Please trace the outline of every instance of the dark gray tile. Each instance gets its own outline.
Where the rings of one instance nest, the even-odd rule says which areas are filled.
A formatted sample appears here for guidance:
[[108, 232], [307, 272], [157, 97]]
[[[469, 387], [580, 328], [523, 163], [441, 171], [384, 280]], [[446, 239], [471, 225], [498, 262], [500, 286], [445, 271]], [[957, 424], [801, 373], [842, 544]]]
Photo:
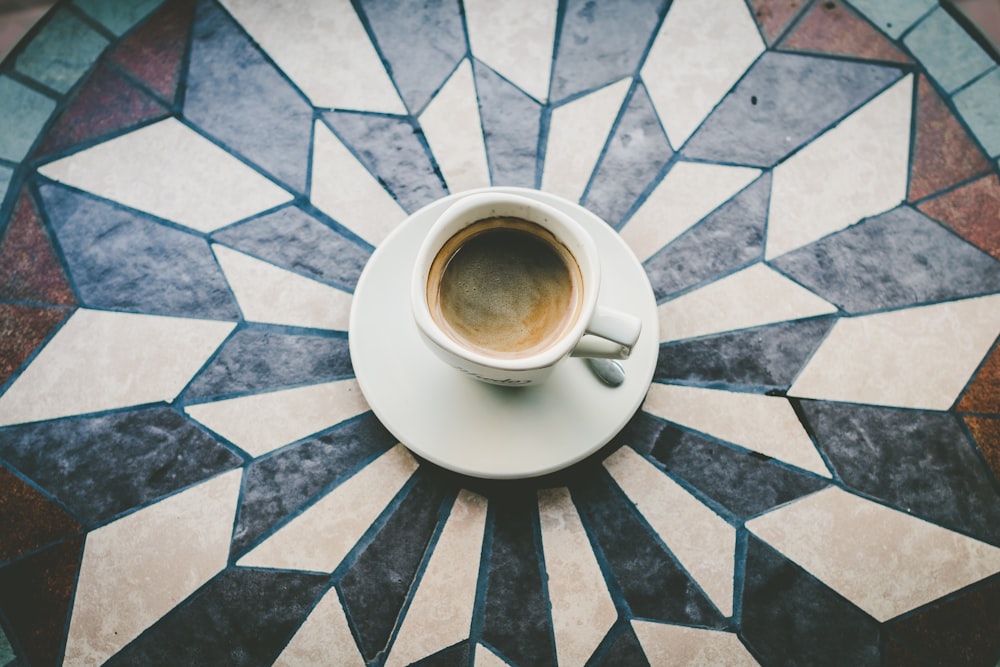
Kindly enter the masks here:
[[860, 106], [900, 77], [902, 72], [896, 68], [815, 56], [767, 51], [750, 69], [744, 77], [709, 116], [699, 130], [688, 142], [682, 151], [685, 156], [759, 166], [772, 166], [843, 117]]
[[638, 198], [654, 181], [673, 154], [644, 85], [639, 82], [634, 88], [621, 118], [612, 133], [604, 154], [597, 167], [582, 204], [614, 227], [618, 227]]
[[457, 0], [399, 0], [395, 2], [385, 2], [381, 0], [359, 0], [358, 4], [374, 35], [376, 43], [405, 104], [412, 114], [418, 114], [447, 79], [459, 62], [468, 53], [461, 10]]
[[243, 394], [303, 384], [322, 382], [353, 376], [347, 338], [307, 334], [288, 334], [264, 328], [251, 327], [239, 330], [228, 339], [208, 365], [197, 375], [183, 394], [183, 400], [190, 401], [235, 394]]
[[[606, 651], [588, 661], [587, 666], [592, 667], [616, 667], [624, 665], [631, 667], [649, 667], [650, 664], [637, 638], [628, 621], [620, 620], [618, 634], [611, 640], [612, 642]], [[609, 634], [615, 633], [614, 628]]]
[[827, 300], [852, 313], [1000, 292], [1000, 262], [909, 206], [901, 206], [773, 260], [773, 265]]
[[46, 213], [59, 243], [81, 300], [86, 306], [159, 314], [216, 319], [238, 319], [239, 313], [235, 300], [206, 240], [201, 236], [168, 226], [138, 212], [56, 185], [44, 185], [40, 190]]
[[183, 112], [187, 119], [234, 151], [258, 165], [286, 186], [299, 193], [305, 193], [313, 117], [311, 106], [259, 50], [238, 24], [216, 4], [207, 0], [197, 2]]
[[240, 555], [267, 533], [317, 500], [359, 468], [396, 444], [397, 440], [380, 424], [371, 412], [362, 417], [334, 427], [326, 433], [278, 450], [271, 454], [258, 458], [248, 465], [231, 549], [234, 556]]
[[721, 275], [735, 270], [763, 257], [764, 230], [770, 196], [771, 174], [767, 172], [742, 192], [652, 256], [644, 265], [658, 301]]
[[818, 667], [866, 666], [875, 667], [881, 664], [879, 655], [880, 627], [875, 620], [762, 542], [750, 534], [748, 541], [745, 578], [743, 583], [740, 633], [762, 664], [775, 667], [808, 665]]
[[406, 210], [412, 212], [433, 201], [446, 195], [447, 191], [439, 171], [432, 162], [429, 149], [423, 139], [422, 132], [409, 117], [405, 117], [342, 111], [329, 111], [322, 114], [323, 118], [346, 144], [352, 148], [360, 160], [399, 201]]
[[542, 108], [540, 104], [479, 61], [473, 60], [481, 119], [492, 183], [496, 185], [534, 187], [536, 182], [537, 158]]
[[191, 665], [270, 666], [306, 617], [328, 584], [329, 576], [302, 572], [257, 570], [244, 568], [231, 568], [224, 571], [193, 594], [192, 598], [175, 608], [104, 664], [110, 667], [134, 665], [164, 666]]
[[0, 456], [57, 499], [88, 526], [97, 526], [126, 511], [151, 502], [224, 471], [238, 467], [243, 463], [241, 459], [175, 410], [167, 407], [152, 407], [92, 417], [71, 418], [10, 427], [0, 430]]
[[369, 250], [358, 245], [297, 206], [287, 206], [265, 215], [222, 230], [213, 235], [213, 239], [302, 275], [352, 291], [371, 254]]
[[418, 471], [417, 481], [398, 505], [392, 511], [388, 519], [351, 565], [339, 584], [346, 611], [357, 636], [362, 655], [369, 661], [386, 648], [431, 538], [439, 521], [441, 505], [449, 493], [432, 479]]
[[736, 517], [744, 519], [823, 488], [827, 483], [822, 479], [798, 473], [760, 454], [736, 450], [674, 427], [668, 427], [661, 432], [650, 455], [660, 461], [666, 469], [730, 511]]
[[638, 515], [633, 504], [610, 479], [607, 474], [594, 475], [592, 483], [576, 485], [571, 490], [574, 503], [599, 546], [600, 556], [606, 561], [608, 574], [614, 583], [613, 593], [620, 590], [621, 602], [632, 615], [659, 621], [718, 628], [725, 626], [725, 621], [689, 576], [665, 549], [661, 541]]
[[787, 389], [836, 321], [834, 316], [787, 322], [714, 335], [703, 338], [661, 345], [654, 377], [658, 381], [679, 381], [708, 386], [747, 389], [751, 388], [758, 392]]
[[991, 543], [1000, 545], [1000, 496], [991, 473], [966, 435], [957, 417], [949, 413], [909, 410], [827, 402], [801, 401], [801, 411], [819, 446], [828, 458], [833, 468], [847, 486], [884, 501], [900, 509]]
[[470, 643], [466, 640], [413, 663], [411, 667], [466, 667], [470, 664], [471, 650]]
[[568, 0], [565, 4], [561, 25], [559, 29], [550, 92], [550, 101], [554, 103], [576, 94], [601, 87], [626, 76], [635, 75], [641, 60], [665, 11], [666, 0], [623, 0], [616, 2], [598, 2], [594, 0]]

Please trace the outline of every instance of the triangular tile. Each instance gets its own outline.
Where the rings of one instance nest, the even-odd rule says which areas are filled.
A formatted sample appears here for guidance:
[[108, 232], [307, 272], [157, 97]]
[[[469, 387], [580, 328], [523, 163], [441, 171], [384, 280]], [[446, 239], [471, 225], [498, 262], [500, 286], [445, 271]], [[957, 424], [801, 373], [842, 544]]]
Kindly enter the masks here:
[[[142, 664], [153, 664], [165, 660], [174, 664], [230, 664], [239, 657], [259, 656], [262, 663], [270, 664], [279, 654], [328, 586], [329, 577], [310, 573], [251, 570], [231, 567], [201, 587], [187, 603], [166, 614], [144, 633], [105, 663], [109, 667], [123, 667]], [[169, 647], [169, 657], [164, 657], [164, 647]]]
[[140, 26], [114, 47], [108, 55], [109, 61], [121, 67], [144, 82], [170, 104], [174, 103], [191, 26], [194, 0], [172, 0], [165, 3]]
[[907, 410], [827, 402], [802, 401], [800, 407], [804, 420], [833, 469], [846, 486], [907, 512], [990, 543], [1000, 545], [1000, 497], [995, 489], [993, 477], [968, 439], [957, 417], [949, 413]]
[[242, 459], [170, 407], [153, 407], [92, 417], [58, 420], [12, 427], [0, 431], [0, 455], [68, 508], [88, 526], [93, 527], [127, 511], [154, 501], [212, 476], [242, 465]]
[[4, 384], [47, 338], [52, 332], [69, 314], [68, 310], [56, 308], [47, 308], [9, 304], [0, 304], [0, 387]]
[[958, 411], [965, 412], [984, 413], [994, 415], [1000, 415], [1000, 346], [996, 346], [983, 362], [964, 394], [957, 407]]
[[118, 72], [105, 64], [100, 64], [89, 76], [70, 104], [58, 114], [33, 155], [37, 158], [67, 149], [82, 143], [101, 139], [136, 127], [144, 122], [165, 118], [170, 112], [163, 104], [132, 84]]
[[1000, 180], [996, 174], [991, 174], [919, 204], [918, 208], [923, 212], [947, 225], [962, 237], [994, 257], [1000, 260], [1000, 225], [995, 224], [1000, 218]]
[[89, 307], [199, 318], [237, 320], [239, 315], [235, 300], [206, 240], [201, 236], [169, 226], [142, 214], [58, 185], [42, 185], [40, 194], [48, 219], [58, 241], [82, 302]]
[[257, 164], [296, 192], [303, 193], [306, 189], [313, 115], [311, 106], [223, 9], [207, 0], [199, 0], [195, 10], [195, 19], [184, 101], [184, 117], [239, 154]]
[[68, 282], [66, 275], [55, 253], [52, 242], [43, 226], [33, 197], [25, 189], [19, 197], [4, 233], [0, 238], [0, 298], [48, 303], [67, 306], [76, 305], [77, 301]]
[[410, 667], [453, 667], [461, 665], [468, 665], [472, 648], [468, 640], [464, 640], [449, 647], [439, 651], [425, 658], [409, 663]]
[[83, 535], [71, 538], [0, 569], [0, 610], [9, 622], [9, 626], [29, 665], [59, 665], [60, 652], [84, 544]]
[[802, 475], [759, 454], [737, 450], [667, 424], [658, 437], [649, 455], [663, 464], [665, 470], [680, 477], [704, 495], [722, 506], [736, 517], [744, 519], [823, 488], [828, 483], [811, 476]]
[[497, 185], [531, 187], [535, 186], [539, 134], [541, 126], [542, 107], [539, 103], [479, 61], [473, 61], [483, 131], [491, 173], [492, 184]]
[[1000, 418], [988, 417], [981, 417], [968, 415], [963, 418], [974, 440], [996, 479], [1000, 482]]
[[0, 466], [0, 488], [4, 489], [0, 501], [0, 523], [3, 527], [3, 540], [0, 544], [0, 563], [11, 560], [80, 531], [82, 526], [51, 500], [5, 467]]
[[370, 172], [377, 175], [405, 209], [415, 211], [425, 205], [446, 195], [447, 191], [439, 173], [432, 162], [428, 148], [421, 136], [421, 131], [409, 117], [392, 116], [340, 111], [329, 111], [322, 114], [324, 119], [353, 150]]
[[908, 198], [910, 202], [922, 199], [956, 184], [987, 173], [991, 170], [992, 165], [958, 119], [945, 104], [928, 77], [921, 74], [918, 78], [917, 102], [915, 120], [915, 133]]
[[640, 82], [634, 88], [593, 175], [583, 205], [614, 227], [618, 228], [626, 214], [640, 195], [654, 180], [673, 154], [648, 95], [645, 86]]
[[651, 663], [647, 659], [642, 647], [630, 624], [623, 622], [619, 622], [621, 629], [610, 645], [598, 661], [591, 663], [595, 667], [614, 667], [627, 664], [631, 667], [650, 667]]
[[750, 0], [750, 5], [755, 19], [768, 44], [772, 45], [777, 38], [783, 33], [788, 26], [809, 3], [796, 0]]
[[335, 664], [341, 667], [365, 667], [365, 662], [359, 653], [336, 589], [331, 587], [325, 594], [300, 627], [274, 663], [274, 667], [292, 667], [309, 664]]
[[858, 57], [868, 60], [896, 62], [911, 65], [912, 60], [869, 23], [857, 15], [840, 0], [825, 0], [814, 4], [789, 34], [782, 39], [778, 47], [783, 50], [814, 52]]
[[741, 642], [736, 633], [671, 625], [634, 620], [632, 625], [646, 656], [656, 665], [670, 663], [681, 665], [708, 662], [724, 664], [728, 667], [757, 667], [759, 663]]

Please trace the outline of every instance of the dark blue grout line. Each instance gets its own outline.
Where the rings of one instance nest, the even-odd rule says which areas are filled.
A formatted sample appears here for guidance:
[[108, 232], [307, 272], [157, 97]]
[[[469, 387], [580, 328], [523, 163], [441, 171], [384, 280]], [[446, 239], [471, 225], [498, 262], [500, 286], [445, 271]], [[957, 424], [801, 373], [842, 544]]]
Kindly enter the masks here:
[[409, 116], [413, 117], [416, 115], [414, 111], [410, 109], [409, 105], [398, 85], [392, 73], [392, 69], [380, 46], [375, 34], [369, 18], [361, 5], [361, 0], [350, 0], [351, 5], [363, 28], [385, 71], [387, 76], [401, 103]]
[[552, 621], [552, 604], [548, 584], [549, 578], [545, 558], [541, 524], [538, 491], [534, 495], [529, 516], [531, 533], [535, 549], [536, 560], [541, 586], [541, 593], [544, 609], [547, 613], [548, 624], [549, 655], [557, 656], [554, 625]]
[[115, 34], [107, 27], [96, 19], [92, 17], [72, 2], [64, 5], [64, 11], [79, 20], [91, 29], [109, 42], [114, 42], [120, 38]]
[[904, 45], [904, 40], [933, 13], [939, 8], [940, 2], [934, 4], [931, 8], [927, 10], [905, 30], [900, 35], [895, 41], [900, 45]]
[[487, 499], [487, 511], [485, 521], [483, 539], [480, 554], [480, 561], [477, 576], [472, 616], [468, 641], [470, 646], [468, 667], [475, 667], [475, 651], [477, 643], [481, 643], [485, 622], [486, 603], [488, 595], [489, 575], [492, 565], [492, 557], [496, 511], [494, 504]]
[[[627, 115], [638, 87], [641, 83], [637, 76], [633, 76], [630, 80], [629, 86], [624, 96], [599, 154], [578, 201], [572, 203], [581, 203], [586, 201], [596, 178], [600, 172], [604, 160], [616, 137], [624, 119]], [[613, 85], [621, 79], [608, 85]]]

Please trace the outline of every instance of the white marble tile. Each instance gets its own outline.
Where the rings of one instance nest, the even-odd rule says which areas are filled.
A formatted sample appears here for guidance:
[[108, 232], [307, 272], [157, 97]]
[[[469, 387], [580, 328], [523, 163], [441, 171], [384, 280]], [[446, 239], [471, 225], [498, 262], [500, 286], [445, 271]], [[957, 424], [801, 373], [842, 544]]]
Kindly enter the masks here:
[[451, 193], [490, 186], [490, 176], [476, 90], [470, 60], [465, 58], [419, 116], [419, 121], [425, 137]]
[[729, 632], [638, 620], [633, 620], [631, 624], [642, 649], [651, 667], [755, 667], [759, 664], [734, 634]]
[[470, 634], [486, 519], [487, 498], [462, 489], [458, 495], [416, 590], [385, 663], [386, 667], [403, 667], [468, 638]]
[[281, 3], [260, 2], [256, 0], [223, 0], [223, 4], [263, 49], [303, 92], [315, 107], [363, 110], [399, 114], [408, 113], [349, 0], [298, 0], [293, 12]]
[[544, 103], [548, 97], [558, 4], [557, 0], [510, 0], [500, 3], [489, 0], [465, 0], [464, 5], [467, 30], [472, 54], [533, 97]]
[[857, 496], [833, 486], [823, 490], [746, 523], [750, 531], [879, 621], [885, 621], [1000, 571], [1000, 549]]
[[481, 644], [477, 644], [475, 648], [473, 667], [510, 667], [510, 665], [487, 648]]
[[340, 667], [365, 667], [366, 663], [360, 653], [354, 640], [341, 602], [335, 589], [331, 588], [314, 608], [273, 664], [277, 667], [298, 667], [304, 665], [336, 665]]
[[641, 75], [672, 146], [679, 149], [729, 90], [766, 48], [744, 0], [674, 0], [642, 66]]
[[406, 212], [391, 195], [325, 124], [318, 120], [315, 125], [310, 196], [311, 202], [322, 211], [373, 245], [377, 245], [407, 216]]
[[236, 323], [125, 313], [78, 309], [0, 398], [0, 426], [87, 413], [163, 401], [172, 401], [235, 327]]
[[209, 232], [291, 200], [291, 194], [175, 119], [168, 118], [40, 167], [39, 172], [52, 179], [203, 232]]
[[322, 572], [332, 572], [369, 528], [416, 470], [419, 464], [403, 446], [398, 444], [338, 486], [241, 558], [236, 565], [243, 567], [259, 567]]
[[622, 229], [621, 235], [641, 261], [645, 261], [755, 180], [761, 173], [759, 169], [680, 161], [674, 165]]
[[561, 667], [582, 667], [587, 661], [617, 619], [617, 613], [583, 526], [571, 499], [568, 489], [562, 487], [538, 491], [538, 497], [543, 551], [557, 662]]
[[839, 320], [789, 389], [790, 396], [869, 404], [940, 410], [948, 410], [959, 395], [1000, 332], [1000, 295], [992, 295]]
[[255, 457], [330, 427], [370, 409], [355, 379], [343, 380], [262, 393], [185, 406], [185, 411], [189, 416], [225, 438]]
[[199, 484], [93, 531], [87, 536], [74, 598], [63, 665], [99, 665], [127, 644], [153, 623], [226, 567], [241, 481], [242, 470], [234, 470]]
[[668, 420], [825, 477], [831, 476], [819, 453], [797, 417], [790, 403], [785, 398], [659, 383], [653, 382], [641, 409]]
[[583, 194], [611, 131], [632, 82], [632, 78], [625, 78], [589, 94], [557, 107], [552, 110], [546, 145], [541, 185], [541, 189], [563, 197], [573, 202], [578, 202]]
[[895, 207], [905, 199], [908, 175], [913, 76], [908, 75], [774, 168], [765, 251], [766, 258], [771, 259], [845, 228], [865, 218]]
[[235, 296], [245, 319], [249, 321], [341, 331], [347, 331], [352, 300], [351, 294], [218, 244], [213, 244], [212, 248]]
[[625, 445], [603, 461], [605, 467], [660, 538], [724, 616], [731, 616], [733, 612], [733, 591], [736, 532], [734, 527], [629, 447]]
[[836, 307], [800, 285], [776, 272], [763, 263], [758, 263], [658, 306], [661, 342], [673, 341], [785, 321], [838, 312]]

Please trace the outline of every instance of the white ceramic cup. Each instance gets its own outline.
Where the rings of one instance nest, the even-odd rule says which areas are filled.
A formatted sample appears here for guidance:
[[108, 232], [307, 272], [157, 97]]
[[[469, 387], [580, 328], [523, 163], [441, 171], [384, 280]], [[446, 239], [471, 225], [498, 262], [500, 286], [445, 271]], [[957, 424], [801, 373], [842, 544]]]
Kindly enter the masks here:
[[[534, 385], [544, 381], [561, 361], [570, 356], [626, 359], [639, 337], [642, 322], [639, 318], [598, 303], [601, 276], [599, 250], [589, 233], [570, 216], [550, 206], [522, 196], [507, 193], [487, 192], [467, 196], [448, 207], [432, 225], [417, 253], [411, 283], [411, 305], [416, 324], [423, 340], [445, 363], [474, 378], [497, 385], [518, 386]], [[469, 344], [445, 329], [432, 312], [433, 286], [427, 287], [432, 265], [449, 240], [471, 225], [496, 216], [526, 220], [543, 228], [569, 253], [579, 270], [577, 278], [579, 291], [574, 313], [553, 342], [529, 354], [512, 357], [496, 354]]]

